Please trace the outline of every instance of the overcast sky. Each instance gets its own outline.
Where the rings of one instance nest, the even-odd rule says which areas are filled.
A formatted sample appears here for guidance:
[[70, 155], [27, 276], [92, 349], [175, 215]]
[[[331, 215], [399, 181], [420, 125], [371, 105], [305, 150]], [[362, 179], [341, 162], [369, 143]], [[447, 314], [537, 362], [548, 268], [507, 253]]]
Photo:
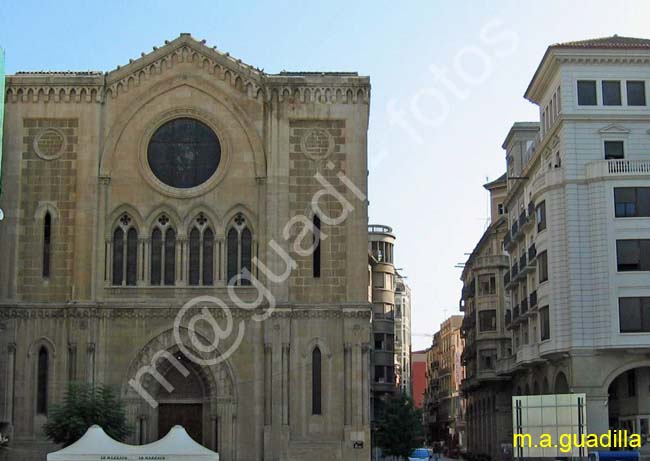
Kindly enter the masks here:
[[392, 226], [398, 238], [395, 251], [396, 264], [407, 277], [413, 292], [414, 349], [429, 346], [432, 335], [446, 315], [457, 313], [461, 285], [455, 264], [464, 261], [483, 231], [487, 221], [487, 193], [481, 185], [505, 171], [504, 153], [500, 146], [513, 121], [538, 120], [538, 110], [522, 96], [548, 44], [616, 34], [649, 38], [650, 3], [642, 1], [493, 1], [485, 2], [433, 1], [409, 2], [313, 1], [233, 2], [209, 1], [67, 1], [3, 0], [0, 9], [0, 45], [6, 49], [6, 73], [22, 70], [110, 70], [185, 32], [270, 73], [286, 70], [356, 71], [371, 77], [372, 91], [369, 139], [370, 180], [370, 221]]

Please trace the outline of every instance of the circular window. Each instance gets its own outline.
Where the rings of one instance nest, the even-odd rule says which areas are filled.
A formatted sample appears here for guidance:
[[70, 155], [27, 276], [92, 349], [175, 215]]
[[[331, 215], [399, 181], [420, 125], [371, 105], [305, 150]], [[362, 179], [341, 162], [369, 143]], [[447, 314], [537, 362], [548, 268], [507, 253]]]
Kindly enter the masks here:
[[158, 180], [167, 185], [175, 188], [186, 189], [192, 188], [200, 185], [207, 181], [217, 171], [221, 158], [221, 145], [215, 133], [205, 124], [197, 120], [189, 118], [178, 118], [169, 121], [160, 126], [151, 137], [147, 149], [147, 160], [151, 170]]

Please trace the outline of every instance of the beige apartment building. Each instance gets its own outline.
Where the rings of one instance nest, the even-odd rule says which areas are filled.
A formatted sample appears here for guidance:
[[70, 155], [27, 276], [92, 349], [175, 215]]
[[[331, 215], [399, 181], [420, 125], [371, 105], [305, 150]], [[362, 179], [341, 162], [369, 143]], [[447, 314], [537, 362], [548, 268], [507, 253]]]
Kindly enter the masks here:
[[463, 350], [464, 342], [461, 336], [462, 315], [453, 315], [442, 323], [439, 331], [434, 334], [432, 345], [428, 352], [428, 359], [426, 375], [428, 383], [425, 391], [424, 404], [424, 422], [426, 434], [426, 438], [429, 443], [441, 442], [450, 448], [463, 446], [465, 435], [465, 406], [460, 394], [460, 386], [465, 374], [461, 361]]
[[506, 328], [505, 315], [510, 309], [509, 299], [505, 295], [503, 276], [509, 267], [509, 259], [503, 248], [502, 242], [508, 226], [504, 205], [507, 189], [506, 174], [483, 186], [490, 192], [491, 214], [490, 223], [465, 264], [462, 275], [463, 286], [460, 309], [465, 313], [460, 331], [465, 343], [462, 359], [465, 370], [465, 377], [460, 388], [466, 405], [467, 451], [477, 454], [489, 454], [492, 459], [501, 459], [502, 447], [512, 443], [512, 420], [509, 376], [500, 374], [497, 366], [499, 359], [509, 359], [512, 354], [510, 333]]
[[[51, 448], [41, 430], [52, 404], [60, 402], [69, 381], [104, 383], [118, 388], [135, 431], [127, 442], [139, 444], [157, 440], [174, 424], [183, 424], [195, 440], [219, 452], [222, 460], [370, 459], [370, 354], [371, 316], [367, 279], [367, 138], [370, 80], [355, 73], [303, 72], [266, 73], [183, 33], [178, 37], [109, 72], [22, 72], [6, 77], [2, 202], [5, 217], [0, 229], [0, 432], [10, 435], [9, 460], [41, 460]], [[215, 327], [234, 332], [215, 345]]]

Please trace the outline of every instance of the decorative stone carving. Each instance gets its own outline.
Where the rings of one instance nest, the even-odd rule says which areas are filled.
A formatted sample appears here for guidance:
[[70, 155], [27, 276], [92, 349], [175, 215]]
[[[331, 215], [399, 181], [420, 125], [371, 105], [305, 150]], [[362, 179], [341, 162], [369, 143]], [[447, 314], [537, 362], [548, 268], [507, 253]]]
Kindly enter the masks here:
[[313, 160], [322, 160], [328, 157], [333, 152], [335, 144], [334, 140], [330, 133], [327, 130], [319, 128], [313, 128], [307, 130], [301, 138], [301, 144], [302, 152], [309, 158]]
[[61, 154], [65, 151], [66, 145], [66, 135], [58, 128], [51, 127], [43, 129], [34, 139], [33, 147], [36, 154], [41, 158], [45, 160], [53, 160], [59, 158]]

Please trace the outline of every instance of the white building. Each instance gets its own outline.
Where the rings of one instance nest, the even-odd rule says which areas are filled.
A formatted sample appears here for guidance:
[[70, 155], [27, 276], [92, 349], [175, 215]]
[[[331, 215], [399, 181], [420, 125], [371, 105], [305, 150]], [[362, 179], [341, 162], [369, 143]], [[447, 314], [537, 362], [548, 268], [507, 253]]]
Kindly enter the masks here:
[[412, 396], [411, 381], [411, 289], [406, 283], [406, 278], [396, 272], [395, 301], [395, 354], [396, 370], [398, 377], [398, 383], [400, 391], [406, 395]]
[[504, 277], [512, 307], [505, 320], [513, 335], [513, 357], [498, 360], [497, 372], [512, 375], [514, 394], [585, 392], [587, 396], [587, 425], [589, 433], [602, 433], [610, 427], [623, 427], [648, 435], [650, 412], [650, 146], [650, 110], [648, 92], [650, 81], [650, 40], [613, 37], [549, 46], [524, 96], [540, 108], [540, 124], [514, 124], [504, 143], [508, 165], [508, 193], [505, 201], [510, 229], [503, 242], [510, 255], [510, 270]]

